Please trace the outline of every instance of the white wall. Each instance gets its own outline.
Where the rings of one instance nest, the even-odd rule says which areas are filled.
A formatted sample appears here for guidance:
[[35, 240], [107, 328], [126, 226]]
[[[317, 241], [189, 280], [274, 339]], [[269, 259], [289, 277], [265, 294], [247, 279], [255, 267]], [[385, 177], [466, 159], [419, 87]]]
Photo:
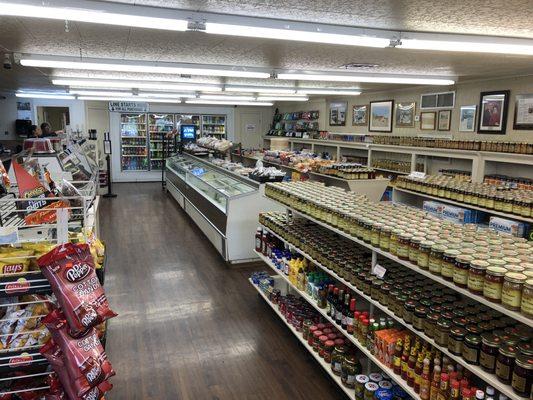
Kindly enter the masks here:
[[[320, 111], [319, 125], [321, 130], [327, 130], [331, 132], [352, 133], [362, 133], [376, 135], [405, 135], [403, 136], [426, 134], [447, 136], [451, 134], [455, 138], [459, 139], [531, 141], [533, 140], [533, 130], [513, 130], [513, 123], [515, 104], [515, 95], [533, 93], [533, 76], [493, 80], [487, 80], [462, 83], [452, 86], [442, 87], [438, 86], [404, 89], [375, 93], [363, 94], [359, 96], [345, 97], [323, 97], [304, 103], [281, 103], [277, 104], [281, 112], [309, 111], [316, 110]], [[393, 133], [368, 132], [368, 126], [352, 126], [353, 105], [368, 105], [370, 101], [390, 100], [392, 99], [396, 102], [416, 102], [416, 115], [420, 115], [420, 95], [424, 93], [443, 92], [456, 90], [455, 106], [452, 110], [451, 131], [431, 131], [419, 129], [419, 123], [415, 122], [415, 128], [398, 128], [393, 125]], [[506, 135], [496, 135], [478, 134], [474, 132], [458, 132], [459, 124], [459, 114], [460, 106], [469, 105], [477, 105], [479, 109], [480, 91], [510, 90], [511, 94], [509, 104]], [[348, 101], [346, 126], [329, 126], [329, 105], [330, 101]]]
[[16, 97], [11, 95], [4, 95], [7, 99], [0, 98], [0, 140], [15, 140], [17, 137], [15, 133], [15, 121], [17, 118], [16, 101]]

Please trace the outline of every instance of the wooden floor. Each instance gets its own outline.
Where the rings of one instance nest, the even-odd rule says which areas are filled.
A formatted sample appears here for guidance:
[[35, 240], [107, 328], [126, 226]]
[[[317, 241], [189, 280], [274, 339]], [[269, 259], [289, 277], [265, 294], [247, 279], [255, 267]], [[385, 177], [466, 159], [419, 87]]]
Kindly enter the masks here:
[[344, 395], [329, 378], [249, 284], [250, 268], [229, 269], [201, 232], [179, 207], [171, 197], [163, 192], [159, 183], [139, 183], [135, 184], [117, 184], [113, 190], [119, 195], [115, 200], [103, 199], [100, 217], [101, 233], [108, 246], [108, 259], [105, 288], [112, 307], [120, 315], [109, 323], [107, 352], [117, 374], [112, 380], [115, 387], [107, 399], [114, 400], [190, 400], [276, 400], [293, 399], [318, 400], [345, 399]]

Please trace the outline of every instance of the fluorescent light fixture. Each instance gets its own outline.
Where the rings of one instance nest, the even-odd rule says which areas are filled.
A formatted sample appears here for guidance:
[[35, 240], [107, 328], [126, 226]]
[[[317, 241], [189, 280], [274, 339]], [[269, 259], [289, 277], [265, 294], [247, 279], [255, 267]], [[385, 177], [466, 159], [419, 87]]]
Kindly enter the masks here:
[[454, 80], [445, 78], [432, 78], [401, 76], [402, 75], [395, 76], [383, 75], [385, 76], [373, 75], [359, 75], [337, 74], [298, 73], [278, 73], [278, 79], [287, 80], [325, 81], [346, 82], [382, 83], [401, 84], [435, 85], [451, 85], [455, 83]]
[[189, 104], [193, 104], [216, 105], [236, 105], [257, 106], [271, 106], [274, 104], [271, 102], [266, 102], [244, 101], [230, 101], [214, 100], [210, 100], [199, 99], [195, 100], [186, 100], [185, 103]]
[[72, 100], [76, 99], [76, 96], [66, 94], [42, 93], [20, 92], [16, 93], [15, 92], [15, 96], [21, 98], [32, 98], [51, 99], [55, 99]]
[[227, 92], [231, 92], [254, 93], [261, 93], [284, 94], [295, 94], [297, 89], [291, 88], [279, 88], [275, 87], [255, 86], [228, 86], [226, 85], [224, 90]]
[[316, 89], [308, 88], [310, 89], [303, 88], [297, 90], [297, 94], [302, 94], [306, 95], [310, 94], [331, 95], [342, 95], [355, 96], [361, 94], [361, 90], [351, 89]]
[[222, 95], [213, 95], [201, 94], [199, 99], [210, 100], [214, 100], [235, 101], [251, 101], [255, 100], [255, 96], [244, 96]]
[[[134, 15], [131, 11], [135, 12], [134, 8], [128, 8], [128, 12], [109, 12], [103, 9], [104, 5], [100, 5], [96, 8], [92, 9], [89, 7], [78, 6], [74, 4], [63, 7], [52, 7], [45, 5], [32, 5], [17, 3], [12, 3], [0, 2], [0, 15], [8, 16], [29, 17], [42, 19], [65, 20], [90, 23], [155, 29], [177, 31], [187, 31], [188, 21], [184, 20], [168, 18], [150, 17], [142, 15]], [[95, 4], [92, 2], [87, 2], [89, 6]]]
[[304, 102], [309, 100], [309, 98], [300, 96], [301, 97], [295, 96], [258, 96], [257, 99], [259, 101], [302, 101]]
[[140, 92], [137, 94], [141, 97], [158, 98], [196, 98], [196, 94], [192, 93], [178, 93], [152, 92]]
[[112, 91], [100, 91], [84, 90], [72, 89], [68, 92], [73, 95], [92, 96], [131, 96], [133, 92], [129, 91], [118, 92]]
[[72, 79], [62, 78], [60, 79], [53, 79], [52, 82], [55, 85], [75, 87], [95, 88], [118, 89], [124, 88], [133, 89], [133, 88], [159, 90], [163, 91], [167, 90], [196, 91], [208, 91], [217, 92], [222, 91], [221, 86], [196, 84], [159, 82], [136, 81], [114, 80], [102, 80], [80, 79]]
[[457, 40], [423, 39], [402, 39], [400, 44], [396, 47], [404, 49], [431, 50], [434, 51], [448, 51], [497, 54], [533, 55], [533, 41], [521, 39], [510, 39], [483, 37], [478, 38], [470, 37], [467, 39], [458, 37]]
[[[340, 33], [341, 29], [338, 27], [339, 33], [322, 31], [330, 27], [314, 25], [283, 22], [286, 28], [273, 28], [257, 26], [258, 25], [251, 26], [232, 24], [207, 22], [205, 32], [212, 34], [217, 34], [233, 36], [248, 37], [317, 43], [333, 44], [385, 48], [390, 45], [390, 39], [377, 37], [365, 36], [358, 31], [352, 30], [353, 34], [346, 34]], [[257, 23], [261, 22], [258, 19]]]
[[161, 63], [143, 63], [119, 60], [99, 60], [95, 59], [79, 60], [75, 61], [71, 60], [48, 58], [49, 57], [38, 57], [22, 58], [19, 64], [29, 67], [49, 68], [83, 70], [100, 71], [125, 72], [148, 73], [173, 74], [179, 74], [209, 76], [235, 77], [244, 78], [254, 78], [263, 79], [270, 78], [270, 73], [264, 72], [245, 70], [235, 67], [222, 68], [218, 67], [202, 66], [196, 66], [185, 64]]
[[91, 101], [89, 100], [98, 101], [125, 101], [138, 102], [159, 103], [181, 103], [181, 99], [160, 99], [140, 97], [136, 96], [124, 97], [102, 96], [80, 96], [77, 100], [82, 100]]

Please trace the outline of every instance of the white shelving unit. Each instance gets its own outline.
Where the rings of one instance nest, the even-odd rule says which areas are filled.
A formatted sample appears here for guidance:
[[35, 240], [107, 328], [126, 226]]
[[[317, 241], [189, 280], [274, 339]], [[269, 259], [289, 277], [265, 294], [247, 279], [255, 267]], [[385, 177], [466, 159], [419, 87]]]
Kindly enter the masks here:
[[331, 365], [325, 362], [313, 349], [302, 336], [301, 332], [298, 332], [293, 326], [288, 323], [278, 309], [265, 295], [260, 289], [260, 288], [253, 283], [251, 279], [249, 279], [250, 284], [256, 289], [259, 294], [278, 316], [282, 321], [296, 337], [300, 342], [308, 351], [328, 374], [333, 380], [344, 392], [350, 399], [355, 400], [355, 394], [354, 390], [346, 387], [342, 384], [341, 378], [333, 373], [331, 369]]
[[362, 298], [398, 322], [419, 337], [433, 346], [447, 356], [473, 373], [489, 385], [493, 387], [500, 392], [513, 399], [515, 395], [511, 387], [500, 382], [495, 375], [483, 371], [481, 367], [469, 364], [461, 357], [455, 355], [446, 348], [439, 345], [431, 338], [421, 331], [415, 329], [412, 325], [407, 323], [402, 319], [398, 317], [388, 308], [364, 293], [349, 282], [318, 262], [309, 255], [291, 244], [286, 240], [269, 229], [263, 226], [264, 229], [294, 250], [302, 256], [327, 273]]
[[443, 285], [450, 288], [468, 298], [472, 299], [516, 320], [525, 324], [530, 327], [533, 327], [533, 320], [517, 312], [508, 310], [501, 305], [490, 301], [482, 296], [473, 294], [467, 290], [459, 287], [439, 276], [437, 276], [426, 270], [420, 268], [416, 265], [408, 261], [403, 260], [379, 248], [373, 246], [336, 228], [331, 226], [292, 208], [285, 206], [287, 210], [317, 224], [370, 250], [374, 253], [385, 257], [392, 261], [402, 265]]
[[340, 331], [344, 333], [346, 338], [352, 343], [373, 363], [384, 372], [412, 397], [416, 399], [420, 398], [418, 394], [403, 380], [401, 378], [394, 374], [393, 370], [383, 363], [376, 357], [352, 335], [347, 334], [327, 313], [325, 309], [319, 308], [315, 300], [306, 293], [299, 290], [297, 288], [284, 274], [279, 271], [269, 259], [260, 253], [256, 252], [257, 256], [263, 260], [269, 267], [285, 280], [290, 287], [311, 305], [327, 320], [335, 326]]
[[[359, 142], [352, 142], [310, 139], [291, 138], [281, 137], [286, 140], [290, 143], [291, 150], [293, 150], [295, 144], [303, 144], [310, 145], [313, 152], [316, 146], [325, 147], [334, 147], [337, 151], [337, 155], [340, 155], [342, 149], [359, 149], [367, 152], [368, 165], [372, 165], [372, 152], [378, 152], [408, 154], [411, 158], [411, 170], [415, 170], [418, 156], [435, 157], [447, 159], [459, 159], [471, 162], [472, 182], [482, 182], [487, 168], [487, 163], [493, 162], [507, 164], [533, 165], [533, 155], [509, 153], [488, 152], [465, 150], [421, 147], [388, 145]], [[265, 147], [273, 139], [280, 137], [272, 136], [264, 136]]]
[[393, 201], [409, 205], [413, 205], [419, 207], [424, 198], [440, 202], [454, 205], [459, 207], [482, 211], [488, 214], [500, 216], [509, 219], [533, 224], [533, 218], [529, 218], [485, 208], [480, 207], [466, 203], [454, 201], [454, 200], [443, 198], [401, 188], [394, 187], [393, 192]]

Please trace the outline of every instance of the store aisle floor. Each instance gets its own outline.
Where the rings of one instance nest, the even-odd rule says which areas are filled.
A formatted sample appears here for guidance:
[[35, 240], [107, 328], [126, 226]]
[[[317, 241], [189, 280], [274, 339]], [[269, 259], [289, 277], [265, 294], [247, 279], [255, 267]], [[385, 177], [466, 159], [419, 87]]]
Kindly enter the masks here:
[[169, 195], [163, 192], [160, 184], [152, 183], [114, 185], [118, 198], [112, 200], [102, 199], [100, 219], [101, 233], [109, 248], [105, 286], [111, 305], [120, 316], [109, 322], [107, 351], [118, 375], [112, 379], [113, 388], [109, 400], [225, 400], [344, 399], [344, 395], [334, 384], [250, 285], [247, 280], [252, 268], [229, 269], [199, 230]]

